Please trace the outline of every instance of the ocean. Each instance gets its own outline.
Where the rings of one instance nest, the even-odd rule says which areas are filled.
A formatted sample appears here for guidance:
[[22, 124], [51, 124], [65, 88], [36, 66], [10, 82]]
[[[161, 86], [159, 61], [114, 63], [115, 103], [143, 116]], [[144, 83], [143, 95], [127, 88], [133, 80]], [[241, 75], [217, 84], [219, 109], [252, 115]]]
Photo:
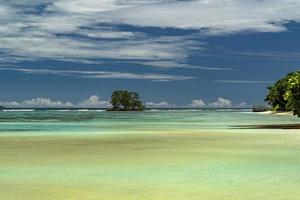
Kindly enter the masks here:
[[176, 109], [151, 109], [144, 112], [108, 112], [102, 109], [57, 109], [53, 110], [49, 109], [11, 109], [0, 112], [0, 133], [18, 133], [22, 134], [31, 133], [39, 134], [44, 132], [53, 134], [66, 132], [92, 134], [99, 134], [126, 133], [144, 131], [169, 130], [207, 130], [235, 130], [242, 126], [253, 125], [288, 124], [300, 123], [298, 117], [290, 116], [254, 113], [249, 109]]

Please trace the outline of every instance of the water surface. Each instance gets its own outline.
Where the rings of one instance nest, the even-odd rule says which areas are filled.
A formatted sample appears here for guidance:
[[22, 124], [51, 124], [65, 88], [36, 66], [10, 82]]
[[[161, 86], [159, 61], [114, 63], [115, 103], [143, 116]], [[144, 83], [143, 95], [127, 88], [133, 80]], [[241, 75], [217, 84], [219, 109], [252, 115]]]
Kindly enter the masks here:
[[224, 199], [259, 200], [263, 199], [278, 200], [286, 199], [291, 200], [298, 200], [300, 196], [300, 130], [236, 129], [241, 125], [280, 124], [291, 124], [300, 122], [298, 118], [290, 116], [268, 115], [251, 113], [247, 110], [155, 110], [143, 112], [124, 112], [120, 113], [112, 112], [77, 110], [79, 111], [37, 111], [22, 111], [0, 112], [0, 199], [44, 200], [71, 199], [140, 200], [197, 200]]
[[292, 116], [288, 116], [265, 114], [253, 113], [248, 110], [194, 110], [190, 109], [172, 110], [149, 110], [145, 112], [106, 112], [103, 110], [37, 110], [29, 109], [27, 110], [8, 110], [0, 113], [0, 132], [4, 133], [13, 132], [52, 132], [54, 134], [58, 132], [70, 131], [74, 133], [83, 131], [87, 134], [96, 132], [100, 134], [106, 134], [119, 132], [123, 132], [149, 130], [176, 130], [180, 129], [187, 130], [226, 130], [238, 127], [238, 126], [255, 125], [286, 124], [291, 124], [300, 123], [299, 119]]

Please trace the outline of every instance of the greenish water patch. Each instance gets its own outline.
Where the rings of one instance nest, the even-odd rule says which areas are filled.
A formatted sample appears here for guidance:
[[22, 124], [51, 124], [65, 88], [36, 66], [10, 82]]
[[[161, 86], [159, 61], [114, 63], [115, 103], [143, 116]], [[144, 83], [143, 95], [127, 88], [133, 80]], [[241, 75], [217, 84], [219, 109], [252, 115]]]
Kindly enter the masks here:
[[250, 112], [249, 110], [157, 110], [142, 112], [100, 112], [93, 110], [76, 111], [76, 110], [61, 111], [55, 110], [33, 110], [31, 111], [0, 112], [0, 132], [24, 132], [29, 131], [62, 132], [66, 131], [81, 132], [96, 132], [103, 133], [129, 131], [141, 131], [152, 130], [156, 131], [163, 130], [176, 130], [180, 129], [185, 130], [224, 130], [234, 128], [245, 128], [253, 126], [253, 128], [257, 127], [264, 128], [262, 125], [267, 125], [265, 128], [269, 128], [274, 125], [279, 124], [284, 125], [300, 123], [298, 118], [292, 116], [264, 115]]
[[76, 199], [93, 200], [97, 199], [112, 200], [202, 200], [220, 199], [225, 200], [298, 200], [300, 195], [300, 135], [298, 129], [267, 129], [263, 127], [255, 130], [253, 126], [275, 126], [279, 124], [286, 126], [299, 123], [299, 119], [291, 116], [265, 115], [250, 112], [246, 110], [236, 110], [232, 111], [224, 110], [157, 110], [142, 112], [123, 112], [71, 111], [38, 111], [0, 112], [0, 200], [39, 200]]

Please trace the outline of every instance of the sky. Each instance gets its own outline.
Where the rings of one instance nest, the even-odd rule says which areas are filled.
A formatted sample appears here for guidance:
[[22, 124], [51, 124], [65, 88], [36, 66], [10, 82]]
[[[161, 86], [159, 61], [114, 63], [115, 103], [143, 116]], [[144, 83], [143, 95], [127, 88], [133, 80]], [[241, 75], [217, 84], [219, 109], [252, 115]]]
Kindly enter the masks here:
[[299, 70], [300, 62], [300, 0], [42, 0], [0, 0], [0, 105], [11, 107], [109, 107], [109, 98], [112, 91], [121, 89], [138, 91], [147, 107], [246, 107], [264, 104], [268, 86], [291, 71]]

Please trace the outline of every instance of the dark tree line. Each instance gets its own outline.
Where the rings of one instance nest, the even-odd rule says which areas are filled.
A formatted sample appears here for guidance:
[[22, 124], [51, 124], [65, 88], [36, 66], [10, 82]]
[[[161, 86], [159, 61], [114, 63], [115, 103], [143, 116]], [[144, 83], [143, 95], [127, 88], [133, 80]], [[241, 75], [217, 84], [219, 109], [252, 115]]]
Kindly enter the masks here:
[[285, 77], [279, 80], [272, 86], [268, 87], [268, 94], [265, 100], [272, 106], [275, 111], [293, 111], [294, 115], [296, 115], [300, 118], [300, 71], [296, 71], [298, 72], [294, 72], [290, 73]]
[[112, 93], [110, 102], [112, 105], [112, 111], [143, 111], [145, 108], [140, 99], [140, 97], [138, 93], [132, 91], [122, 90], [117, 90], [119, 91], [115, 91]]

